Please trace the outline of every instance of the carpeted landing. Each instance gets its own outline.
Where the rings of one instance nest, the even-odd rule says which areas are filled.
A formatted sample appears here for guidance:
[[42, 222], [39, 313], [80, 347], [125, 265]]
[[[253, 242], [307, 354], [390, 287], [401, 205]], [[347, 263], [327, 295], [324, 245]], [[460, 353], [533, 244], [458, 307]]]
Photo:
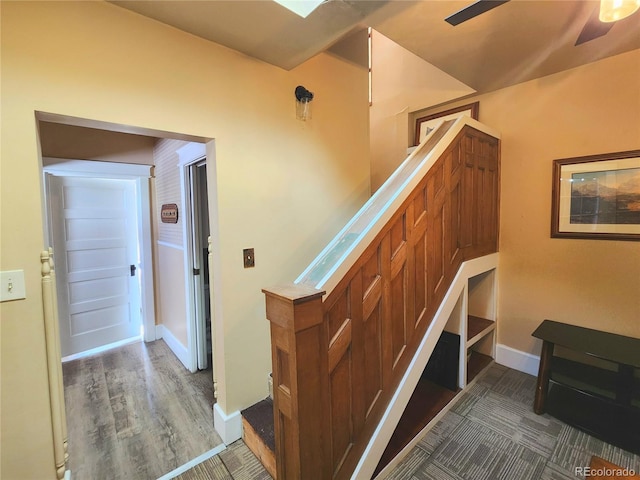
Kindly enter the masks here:
[[393, 480], [569, 480], [585, 478], [576, 467], [588, 467], [594, 454], [618, 465], [640, 472], [640, 456], [631, 453], [598, 440], [548, 415], [536, 415], [532, 410], [536, 381], [535, 377], [494, 364], [457, 402], [435, 427], [427, 433], [387, 478]]
[[[592, 455], [596, 455], [619, 466], [640, 472], [640, 457], [596, 439], [547, 415], [537, 416], [532, 409], [536, 379], [532, 376], [494, 364], [463, 395], [435, 427], [427, 433], [387, 478], [394, 480], [569, 480], [585, 478], [576, 467], [589, 467]], [[243, 443], [239, 440], [217, 456], [195, 467], [177, 478], [181, 480], [266, 479], [271, 478]]]
[[272, 478], [262, 466], [259, 461], [242, 441], [240, 440], [230, 445], [223, 451], [219, 454], [199, 464], [175, 478], [177, 480], [267, 480]]

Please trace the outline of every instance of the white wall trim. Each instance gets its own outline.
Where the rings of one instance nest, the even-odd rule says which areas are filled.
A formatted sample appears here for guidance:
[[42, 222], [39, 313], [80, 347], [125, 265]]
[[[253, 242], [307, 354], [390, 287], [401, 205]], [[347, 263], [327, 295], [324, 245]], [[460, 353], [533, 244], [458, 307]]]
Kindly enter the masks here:
[[226, 406], [227, 397], [225, 367], [225, 332], [223, 318], [223, 293], [222, 289], [223, 279], [221, 267], [222, 261], [220, 247], [220, 232], [218, 220], [219, 218], [217, 165], [215, 145], [215, 140], [211, 140], [205, 145], [207, 161], [207, 178], [209, 202], [209, 221], [211, 245], [211, 251], [209, 264], [211, 308], [211, 328], [213, 349], [212, 362], [213, 378], [214, 384], [217, 388], [216, 401]]
[[155, 330], [156, 319], [155, 304], [155, 286], [153, 274], [153, 268], [154, 264], [153, 257], [152, 238], [151, 213], [151, 198], [150, 179], [147, 177], [139, 177], [136, 181], [138, 217], [138, 232], [140, 248], [139, 255], [140, 269], [140, 282], [142, 317], [144, 332], [143, 338], [145, 342], [156, 341]]
[[500, 364], [519, 371], [535, 376], [537, 376], [539, 367], [540, 357], [526, 352], [520, 351], [502, 344], [496, 344], [496, 357], [495, 361]]
[[157, 338], [162, 338], [176, 356], [182, 363], [185, 367], [185, 368], [189, 369], [189, 357], [187, 348], [176, 338], [170, 330], [162, 325], [158, 325], [161, 329], [162, 335]]
[[163, 246], [169, 248], [171, 248], [182, 251], [184, 250], [184, 247], [181, 245], [159, 240], [156, 241], [157, 245]]
[[228, 415], [224, 412], [217, 402], [213, 407], [214, 413], [214, 428], [221, 437], [226, 446], [238, 440], [242, 437], [242, 418], [239, 410], [235, 411]]
[[96, 176], [94, 175], [107, 176], [113, 178], [147, 178], [151, 177], [151, 165], [133, 164], [85, 160], [59, 159], [60, 158], [42, 157], [43, 169], [47, 172], [61, 176]]
[[191, 142], [180, 148], [175, 151], [179, 157], [179, 161], [178, 166], [181, 167], [199, 160], [206, 157], [206, 144], [202, 143]]
[[189, 194], [190, 188], [189, 174], [188, 170], [191, 165], [206, 158], [206, 145], [199, 143], [189, 143], [175, 151], [179, 157], [178, 165], [180, 178], [181, 198], [183, 213], [182, 229], [184, 268], [184, 282], [186, 305], [187, 339], [188, 369], [194, 373], [198, 367], [197, 333], [197, 308], [195, 295], [196, 287], [193, 273], [194, 265], [193, 259], [194, 253], [190, 235], [193, 230], [193, 223], [192, 218], [193, 210]]

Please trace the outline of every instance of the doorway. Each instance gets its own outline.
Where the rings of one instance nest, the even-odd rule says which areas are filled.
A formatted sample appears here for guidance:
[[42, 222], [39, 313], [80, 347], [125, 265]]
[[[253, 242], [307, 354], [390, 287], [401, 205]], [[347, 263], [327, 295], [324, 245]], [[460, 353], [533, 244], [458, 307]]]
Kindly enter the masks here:
[[134, 180], [122, 179], [61, 176], [47, 173], [47, 196], [50, 218], [51, 237], [58, 265], [58, 295], [61, 353], [64, 358], [111, 344], [136, 340], [141, 337], [142, 327], [139, 270], [140, 243], [138, 238], [137, 191]]
[[185, 222], [183, 231], [185, 250], [185, 282], [187, 286], [187, 319], [188, 347], [193, 371], [213, 367], [211, 313], [211, 286], [209, 280], [209, 248], [210, 230], [209, 219], [206, 153], [204, 144], [190, 143], [176, 151], [180, 159], [182, 199], [185, 210]]
[[198, 369], [203, 370], [209, 368], [212, 364], [212, 351], [210, 293], [208, 259], [208, 241], [210, 234], [209, 222], [206, 159], [189, 166], [192, 227], [190, 234], [192, 238], [193, 248], [194, 276], [194, 299], [196, 306], [196, 344]]
[[[127, 126], [116, 125], [37, 112], [40, 147], [44, 157], [50, 151], [49, 158], [42, 158], [43, 174], [53, 162], [56, 168], [63, 168], [62, 164], [77, 166], [84, 163], [80, 177], [91, 177], [102, 176], [101, 168], [109, 164], [124, 168], [144, 168], [146, 173], [133, 175], [135, 184], [144, 203], [132, 209], [142, 218], [145, 213], [148, 221], [138, 222], [138, 235], [144, 245], [132, 248], [139, 256], [125, 263], [129, 278], [135, 278], [142, 286], [141, 302], [145, 321], [151, 320], [150, 328], [145, 323], [144, 335], [145, 344], [140, 342], [111, 350], [107, 353], [76, 360], [81, 361], [87, 360], [97, 362], [100, 357], [105, 365], [105, 378], [118, 382], [121, 374], [138, 378], [149, 370], [142, 361], [126, 368], [119, 360], [111, 361], [118, 352], [147, 351], [154, 345], [166, 345], [164, 341], [154, 342], [157, 338], [161, 338], [162, 330], [155, 325], [155, 306], [158, 298], [154, 296], [154, 269], [158, 269], [165, 258], [158, 261], [153, 258], [160, 242], [154, 229], [159, 221], [160, 210], [150, 206], [157, 200], [153, 150], [156, 143], [164, 139], [172, 139], [198, 143], [210, 154], [210, 174], [215, 171], [215, 158], [213, 154], [213, 140], [205, 138], [176, 134], [169, 138], [167, 133]], [[134, 395], [131, 389], [120, 390], [107, 388], [110, 403], [115, 410], [110, 419], [118, 423], [120, 414], [134, 416], [151, 391], [150, 386], [143, 382], [147, 386], [140, 389], [140, 396]], [[211, 406], [214, 401], [215, 386], [211, 388], [212, 373], [206, 371], [191, 377], [208, 380], [197, 383], [204, 388], [204, 407], [199, 407], [206, 416], [199, 420], [213, 427]], [[61, 401], [66, 404], [67, 418], [73, 417], [73, 422], [80, 423], [91, 438], [97, 431], [91, 416], [76, 415], [77, 409], [61, 397]], [[171, 283], [174, 289], [185, 289], [181, 276], [163, 275], [171, 293]], [[84, 439], [70, 439], [69, 455], [80, 460], [79, 446], [85, 444]], [[45, 242], [50, 245], [54, 241], [51, 232], [52, 220], [46, 217]], [[198, 394], [178, 388], [172, 391], [176, 397], [187, 395], [195, 398]], [[190, 456], [196, 456], [201, 453], [180, 447], [173, 453]], [[172, 356], [165, 347], [157, 357], [161, 364]], [[61, 253], [56, 250], [57, 278], [62, 274]], [[179, 195], [178, 172], [174, 160], [175, 182], [174, 199]], [[50, 381], [50, 394], [58, 396], [63, 393]], [[161, 400], [154, 409], [175, 408]], [[147, 448], [147, 442], [135, 442], [136, 448]], [[160, 390], [166, 390], [167, 382], [165, 377], [160, 383]], [[89, 235], [95, 234], [95, 227], [85, 227]], [[175, 312], [175, 316], [184, 318], [184, 310]], [[48, 209], [46, 193], [43, 197], [44, 208]], [[173, 316], [174, 311], [167, 311], [164, 319]], [[149, 428], [139, 426], [140, 432], [148, 432]], [[184, 414], [184, 408], [177, 408], [179, 416]], [[135, 267], [135, 275], [131, 277], [131, 264]], [[67, 170], [58, 176], [71, 176]], [[186, 208], [180, 213], [186, 221]], [[95, 390], [88, 389], [96, 395], [104, 395]], [[204, 258], [203, 270], [209, 266]], [[88, 161], [63, 159], [84, 158]], [[73, 362], [66, 362], [64, 367], [70, 367]], [[210, 433], [207, 438], [219, 438]], [[215, 193], [215, 182], [211, 182], [212, 187]], [[129, 176], [121, 172], [120, 178]], [[55, 359], [60, 362], [60, 352]], [[81, 390], [87, 387], [77, 384]], [[94, 286], [87, 290], [100, 289]], [[125, 354], [127, 358], [136, 356]], [[63, 379], [73, 383], [73, 379]], [[201, 215], [208, 215], [205, 210]], [[141, 358], [146, 361], [144, 353]], [[158, 418], [168, 418], [162, 415]], [[199, 171], [206, 172], [206, 168]]]
[[47, 236], [54, 249], [58, 276], [58, 298], [61, 353], [66, 360], [94, 353], [143, 338], [146, 342], [155, 340], [154, 286], [152, 280], [149, 187], [150, 166], [132, 165], [43, 157], [45, 215]]

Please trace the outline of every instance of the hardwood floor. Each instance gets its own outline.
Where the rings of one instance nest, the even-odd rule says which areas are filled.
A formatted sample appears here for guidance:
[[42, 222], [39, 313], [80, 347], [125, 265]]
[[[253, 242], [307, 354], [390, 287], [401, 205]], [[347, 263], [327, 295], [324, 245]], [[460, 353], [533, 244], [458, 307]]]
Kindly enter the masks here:
[[222, 443], [213, 426], [213, 384], [211, 370], [190, 374], [161, 339], [147, 344], [141, 342], [114, 349], [95, 356], [63, 363], [65, 399], [69, 436], [69, 468], [75, 480], [147, 480], [156, 479]]

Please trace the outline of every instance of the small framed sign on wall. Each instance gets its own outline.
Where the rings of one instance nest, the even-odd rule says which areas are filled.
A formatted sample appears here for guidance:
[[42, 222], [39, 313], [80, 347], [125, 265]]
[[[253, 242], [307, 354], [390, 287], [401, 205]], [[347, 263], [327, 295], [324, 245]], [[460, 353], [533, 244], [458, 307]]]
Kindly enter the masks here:
[[161, 219], [162, 223], [172, 223], [174, 224], [178, 222], [178, 208], [177, 204], [163, 204], [161, 208]]

